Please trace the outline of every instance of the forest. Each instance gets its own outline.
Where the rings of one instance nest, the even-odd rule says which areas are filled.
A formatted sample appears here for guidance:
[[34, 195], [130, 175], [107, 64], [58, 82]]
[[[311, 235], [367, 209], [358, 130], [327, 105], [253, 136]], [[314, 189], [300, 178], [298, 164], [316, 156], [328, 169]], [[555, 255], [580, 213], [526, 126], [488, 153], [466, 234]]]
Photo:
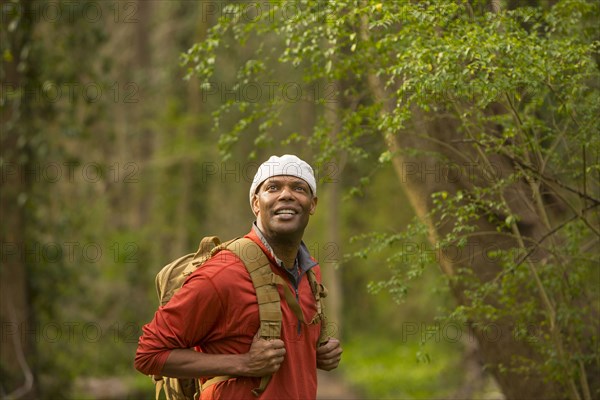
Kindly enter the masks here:
[[599, 399], [600, 389], [600, 2], [593, 0], [298, 0], [294, 1], [158, 0], [5, 0], [0, 3], [1, 109], [0, 146], [0, 399], [154, 399], [153, 381], [132, 367], [139, 336], [159, 306], [154, 277], [169, 262], [196, 249], [202, 237], [215, 235], [225, 240], [247, 234], [255, 220], [246, 197], [257, 167], [272, 155], [295, 154], [312, 164], [317, 176], [319, 202], [303, 240], [320, 265], [329, 294], [325, 302], [329, 333], [339, 338], [345, 351], [339, 369], [319, 375], [319, 399]]

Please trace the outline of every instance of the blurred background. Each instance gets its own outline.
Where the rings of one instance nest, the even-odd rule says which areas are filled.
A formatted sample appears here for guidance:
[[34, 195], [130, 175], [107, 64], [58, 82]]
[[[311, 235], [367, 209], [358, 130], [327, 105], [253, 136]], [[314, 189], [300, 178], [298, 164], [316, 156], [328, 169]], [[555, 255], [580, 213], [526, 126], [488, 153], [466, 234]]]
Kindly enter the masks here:
[[[254, 219], [246, 195], [257, 166], [273, 154], [293, 153], [313, 164], [319, 178], [319, 205], [305, 235], [305, 242], [322, 267], [330, 295], [326, 302], [332, 332], [342, 340], [345, 355], [340, 369], [320, 377], [319, 398], [420, 399], [447, 398], [510, 399], [494, 377], [498, 371], [479, 350], [481, 335], [471, 332], [473, 318], [448, 319], [460, 304], [425, 230], [415, 229], [418, 202], [432, 206], [430, 193], [445, 191], [448, 175], [435, 166], [424, 173], [430, 187], [427, 197], [419, 197], [405, 178], [423, 165], [418, 162], [404, 164], [404, 171], [391, 161], [394, 150], [366, 117], [352, 121], [351, 116], [368, 107], [375, 121], [381, 110], [352, 91], [368, 82], [364, 58], [352, 72], [315, 56], [310, 67], [304, 66], [310, 51], [326, 53], [329, 46], [302, 42], [303, 50], [287, 52], [294, 66], [261, 55], [293, 47], [276, 25], [279, 17], [267, 18], [270, 34], [243, 39], [235, 31], [221, 32], [218, 44], [211, 28], [230, 13], [227, 4], [245, 4], [240, 30], [256, 21], [275, 2], [161, 1], [2, 1], [2, 152], [1, 245], [2, 335], [1, 398], [86, 399], [146, 399], [155, 395], [151, 379], [133, 370], [133, 359], [142, 325], [150, 321], [158, 303], [153, 279], [168, 261], [195, 250], [202, 236], [215, 235], [227, 239], [247, 233]], [[473, 4], [483, 21], [494, 7], [551, 9], [557, 2], [440, 2], [449, 5]], [[385, 13], [388, 5], [376, 2], [331, 2], [346, 9]], [[597, 285], [587, 292], [593, 323], [581, 322], [597, 331]], [[368, 58], [368, 46], [356, 49], [349, 44], [333, 58], [342, 66], [347, 56], [361, 52]], [[245, 74], [266, 67], [272, 71], [272, 78], [248, 84]], [[598, 146], [576, 152], [588, 165], [598, 165]], [[277, 116], [263, 125], [247, 117], [247, 108]], [[577, 2], [587, 22], [597, 20], [597, 7], [589, 11], [584, 2]], [[350, 28], [339, 37], [369, 39], [364, 30]], [[306, 81], [312, 67], [337, 75]], [[588, 178], [589, 197], [598, 197], [597, 174]], [[598, 274], [587, 261], [582, 279], [593, 283]], [[393, 271], [415, 256], [422, 261], [418, 268]], [[586, 247], [592, 261], [597, 259], [597, 239], [592, 232], [592, 247]], [[549, 325], [534, 317], [530, 325], [545, 332]], [[584, 372], [569, 374], [581, 385]], [[489, 343], [502, 333], [486, 331]], [[519, 309], [518, 302], [501, 303], [509, 309]], [[548, 376], [532, 381], [544, 387]], [[597, 368], [598, 347], [590, 362]], [[429, 50], [434, 67], [437, 50]], [[577, 237], [587, 244], [585, 231]], [[197, 43], [206, 47], [189, 51]], [[315, 2], [326, 9], [328, 2]], [[354, 134], [363, 127], [367, 134]]]

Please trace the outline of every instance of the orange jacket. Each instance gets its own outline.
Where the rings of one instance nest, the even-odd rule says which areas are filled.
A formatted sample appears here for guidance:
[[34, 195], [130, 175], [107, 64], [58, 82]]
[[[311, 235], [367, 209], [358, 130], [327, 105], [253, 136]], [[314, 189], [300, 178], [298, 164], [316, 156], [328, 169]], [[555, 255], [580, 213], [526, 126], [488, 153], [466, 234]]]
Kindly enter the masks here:
[[[151, 322], [143, 327], [143, 334], [140, 338], [135, 360], [135, 368], [146, 374], [160, 375], [164, 364], [172, 349], [197, 347], [202, 352], [216, 354], [242, 354], [247, 352], [259, 327], [258, 307], [254, 287], [242, 261], [229, 251], [222, 251], [196, 270], [186, 281], [182, 287], [165, 306], [159, 308]], [[309, 324], [318, 309], [307, 278], [303, 273], [298, 286], [298, 296], [306, 324], [299, 321], [285, 301], [283, 290], [279, 287], [282, 313], [282, 337], [286, 350], [285, 358], [280, 368], [274, 375], [260, 399], [315, 399], [317, 386], [316, 369], [316, 349], [321, 324]], [[260, 378], [239, 377], [209, 386], [202, 394], [201, 399], [256, 399], [250, 391], [260, 384]], [[256, 241], [270, 260], [272, 271], [285, 278], [293, 293], [294, 287], [255, 233], [251, 231], [246, 237]], [[321, 279], [319, 265], [314, 265], [317, 279]]]

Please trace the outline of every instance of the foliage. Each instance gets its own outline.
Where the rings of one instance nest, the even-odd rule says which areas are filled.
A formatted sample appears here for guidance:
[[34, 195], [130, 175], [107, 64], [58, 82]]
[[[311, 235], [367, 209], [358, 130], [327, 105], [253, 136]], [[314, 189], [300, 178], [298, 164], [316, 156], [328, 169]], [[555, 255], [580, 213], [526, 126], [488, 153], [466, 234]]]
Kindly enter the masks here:
[[[41, 349], [29, 362], [45, 383], [43, 394], [56, 396], [68, 389], [68, 385], [76, 371], [73, 362], [77, 357], [72, 350], [72, 338], [81, 332], [82, 321], [75, 323], [71, 317], [65, 317], [66, 306], [81, 295], [81, 288], [76, 285], [84, 275], [82, 267], [89, 264], [83, 261], [75, 247], [88, 244], [89, 237], [69, 238], [70, 228], [80, 228], [78, 216], [68, 212], [56, 216], [56, 209], [68, 209], [66, 198], [51, 196], [50, 192], [59, 185], [63, 190], [62, 168], [68, 165], [71, 174], [83, 160], [76, 155], [72, 155], [57, 138], [68, 137], [80, 139], [89, 135], [91, 126], [96, 123], [102, 104], [97, 104], [96, 114], [83, 112], [77, 113], [86, 102], [78, 88], [87, 84], [105, 87], [96, 67], [102, 61], [92, 56], [105, 39], [102, 28], [85, 20], [82, 13], [74, 12], [71, 17], [53, 25], [40, 23], [45, 17], [39, 14], [47, 2], [13, 2], [3, 4], [2, 83], [3, 144], [1, 162], [3, 168], [20, 171], [22, 184], [18, 189], [15, 213], [24, 213], [23, 226], [6, 228], [23, 232], [22, 237], [3, 234], [3, 247], [6, 240], [21, 249], [21, 260], [28, 275], [26, 290], [31, 299], [30, 329], [19, 325], [23, 342]], [[11, 389], [15, 381], [2, 379], [3, 389]], [[81, 57], [81, 61], [76, 65], [65, 61]], [[46, 371], [52, 371], [52, 380], [46, 380]], [[10, 145], [13, 139], [17, 142], [17, 146]], [[89, 2], [83, 2], [78, 5], [83, 7]], [[72, 86], [76, 80], [81, 86]], [[68, 251], [65, 243], [72, 244]]]
[[[367, 398], [388, 399], [417, 399], [448, 398], [456, 389], [457, 376], [452, 376], [460, 370], [460, 358], [451, 346], [442, 341], [432, 341], [428, 344], [421, 343], [412, 335], [402, 338], [375, 340], [368, 336], [358, 336], [344, 343], [345, 355], [344, 365], [353, 367], [343, 367], [351, 382], [367, 389]], [[417, 358], [415, 354], [424, 354], [425, 350], [434, 355], [433, 358]]]
[[[598, 398], [598, 291], [599, 114], [598, 33], [599, 4], [594, 1], [374, 1], [364, 0], [269, 2], [177, 2], [13, 1], [2, 6], [2, 167], [3, 218], [22, 214], [22, 225], [3, 221], [2, 240], [16, 240], [26, 254], [16, 264], [26, 271], [33, 326], [23, 333], [39, 351], [28, 362], [40, 379], [39, 398], [64, 398], [76, 377], [118, 374], [145, 394], [150, 383], [130, 367], [138, 334], [157, 304], [151, 279], [162, 264], [196, 246], [198, 237], [214, 233], [224, 237], [242, 234], [251, 219], [247, 204], [248, 166], [233, 160], [261, 158], [274, 147], [312, 156], [324, 184], [344, 170], [342, 185], [352, 185], [340, 208], [343, 218], [341, 246], [349, 255], [340, 271], [347, 296], [344, 312], [345, 372], [355, 383], [368, 376], [366, 385], [373, 395], [399, 394], [398, 383], [414, 396], [449, 396], [445, 389], [458, 386], [456, 375], [429, 388], [417, 388], [440, 368], [457, 370], [457, 345], [397, 341], [409, 321], [433, 322], [434, 307], [445, 307], [444, 318], [484, 334], [487, 326], [507, 326], [510, 336], [530, 349], [488, 369], [526, 378], [540, 370], [542, 386], [554, 387], [561, 398]], [[338, 265], [324, 236], [329, 227], [325, 215], [318, 213], [309, 225], [317, 257]], [[408, 199], [415, 194], [414, 184], [428, 185], [415, 203], [426, 211], [409, 224]], [[21, 373], [2, 365], [2, 391], [11, 391]], [[62, 166], [62, 178], [55, 182], [35, 167]], [[14, 186], [4, 180], [8, 165], [26, 173]], [[104, 96], [92, 102], [79, 87], [102, 87]], [[433, 179], [418, 180], [421, 166], [434, 161]], [[190, 47], [181, 57], [190, 82], [183, 82], [176, 55]], [[211, 152], [216, 141], [229, 164], [224, 164]], [[83, 169], [101, 172], [100, 180], [82, 178]], [[440, 264], [448, 274], [443, 283], [435, 273]], [[3, 287], [20, 284], [11, 275]], [[373, 296], [363, 296], [368, 279]], [[412, 364], [415, 357], [432, 363]], [[326, 189], [319, 205], [327, 206]], [[409, 383], [399, 380], [413, 371]]]
[[[305, 85], [339, 81], [342, 91], [337, 93], [339, 127], [336, 131], [326, 118], [320, 119], [307, 143], [318, 146], [324, 160], [344, 152], [353, 160], [369, 159], [373, 164], [394, 162], [405, 157], [431, 157], [424, 148], [397, 147], [393, 143], [408, 143], [401, 135], [408, 135], [434, 143], [446, 150], [436, 156], [466, 179], [453, 186], [447, 170], [442, 191], [433, 189], [426, 213], [403, 234], [366, 234], [358, 239], [372, 239], [357, 255], [363, 257], [414, 238], [433, 237], [434, 245], [426, 253], [409, 251], [404, 247], [388, 258], [393, 277], [372, 287], [385, 288], [402, 298], [408, 282], [418, 276], [425, 265], [442, 261], [456, 270], [449, 283], [463, 292], [462, 303], [452, 315], [476, 326], [510, 319], [514, 337], [532, 346], [535, 356], [514, 355], [515, 363], [497, 366], [499, 370], [517, 373], [540, 371], [546, 381], [558, 384], [565, 396], [591, 398], [594, 394], [587, 379], [588, 371], [598, 370], [598, 260], [600, 168], [598, 34], [599, 3], [577, 0], [563, 0], [551, 6], [501, 8], [499, 3], [437, 1], [415, 2], [336, 1], [332, 2], [306, 1], [271, 4], [270, 12], [246, 19], [242, 5], [230, 5], [203, 42], [196, 44], [182, 56], [190, 74], [208, 81], [214, 72], [214, 63], [227, 36], [241, 42], [278, 36], [280, 45], [258, 48], [238, 71], [239, 84], [273, 79], [272, 60], [302, 71]], [[216, 114], [217, 122], [232, 107], [243, 115], [234, 128], [222, 135], [221, 148], [225, 155], [250, 126], [258, 126], [262, 139], [274, 131], [282, 109], [295, 105], [280, 96], [258, 105], [245, 99], [225, 105]], [[502, 245], [475, 249], [477, 258], [490, 269], [478, 275], [472, 258], [450, 259], [443, 253], [451, 249], [466, 250], [479, 237], [505, 238]], [[438, 116], [456, 122], [455, 144], [436, 132], [414, 132], [416, 124]], [[376, 154], [363, 145], [375, 134], [389, 147]], [[328, 107], [320, 98], [308, 98], [312, 102]]]
[[[51, 1], [11, 1], [2, 5], [2, 145], [2, 196], [10, 192], [9, 210], [2, 207], [2, 270], [12, 260], [26, 278], [22, 293], [29, 303], [28, 320], [7, 335], [18, 335], [27, 349], [34, 349], [26, 362], [35, 375], [35, 398], [69, 398], [76, 379], [116, 375], [122, 378], [139, 375], [131, 366], [142, 324], [150, 319], [157, 304], [152, 278], [169, 259], [197, 245], [197, 220], [205, 220], [203, 196], [188, 196], [189, 203], [182, 202], [184, 188], [199, 194], [206, 186], [206, 176], [185, 174], [216, 158], [207, 156], [204, 144], [214, 138], [193, 134], [206, 115], [196, 115], [191, 99], [180, 95], [186, 88], [175, 60], [188, 43], [178, 38], [150, 37], [144, 29], [140, 2]], [[174, 60], [149, 73], [138, 48], [122, 37], [135, 37], [140, 30], [147, 41], [168, 40], [170, 46], [150, 46], [172, 52], [163, 59]], [[3, 374], [1, 380], [3, 396], [21, 386], [23, 371], [10, 364], [11, 376]], [[173, 5], [154, 3], [165, 13], [164, 22], [179, 12], [192, 21], [195, 14], [185, 12], [189, 4]], [[22, 226], [4, 226], [4, 215], [23, 213]], [[21, 172], [19, 186], [4, 185], [9, 170]], [[190, 38], [197, 25], [190, 23], [179, 35]], [[6, 243], [19, 249], [15, 254], [4, 253]], [[20, 286], [13, 276], [7, 275], [6, 285]], [[153, 388], [150, 379], [140, 375], [148, 390]], [[173, 47], [170, 39], [179, 40], [179, 47]], [[10, 232], [23, 232], [22, 238]], [[3, 308], [3, 334], [6, 319]], [[17, 69], [18, 79], [10, 71]]]

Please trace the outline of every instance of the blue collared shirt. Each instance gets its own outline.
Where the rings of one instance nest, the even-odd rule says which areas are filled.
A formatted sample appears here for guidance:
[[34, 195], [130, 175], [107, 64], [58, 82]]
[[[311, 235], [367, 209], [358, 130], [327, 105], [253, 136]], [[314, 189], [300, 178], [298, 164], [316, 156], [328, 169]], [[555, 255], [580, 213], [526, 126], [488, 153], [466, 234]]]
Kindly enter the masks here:
[[282, 260], [277, 257], [264, 235], [258, 227], [256, 221], [253, 224], [253, 229], [264, 245], [276, 261], [279, 267], [286, 271], [287, 275], [291, 278], [295, 288], [297, 288], [302, 275], [312, 268], [317, 264], [311, 257], [307, 247], [306, 246], [303, 241], [301, 241], [295, 261], [294, 266], [291, 270], [285, 267]]

